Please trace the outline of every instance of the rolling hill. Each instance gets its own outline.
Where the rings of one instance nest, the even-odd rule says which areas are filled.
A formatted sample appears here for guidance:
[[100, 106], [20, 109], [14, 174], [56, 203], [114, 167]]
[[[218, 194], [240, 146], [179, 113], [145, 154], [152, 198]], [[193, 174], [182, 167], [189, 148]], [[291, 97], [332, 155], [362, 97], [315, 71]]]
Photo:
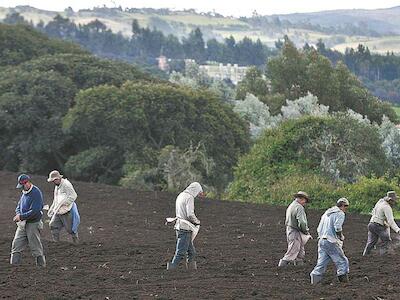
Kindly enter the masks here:
[[186, 36], [193, 28], [200, 27], [206, 39], [215, 38], [220, 40], [232, 35], [237, 39], [241, 39], [246, 36], [254, 39], [258, 39], [271, 46], [279, 39], [286, 35], [300, 47], [306, 43], [313, 44], [317, 43], [318, 39], [322, 39], [327, 46], [343, 51], [347, 48], [362, 43], [369, 45], [372, 51], [379, 52], [393, 51], [400, 54], [399, 36], [400, 32], [400, 6], [386, 9], [366, 10], [339, 10], [310, 13], [264, 16], [256, 15], [250, 18], [241, 18], [227, 17], [214, 13], [198, 13], [194, 10], [174, 11], [163, 9], [129, 9], [101, 7], [76, 11], [69, 8], [61, 12], [41, 10], [28, 6], [18, 6], [14, 8], [0, 8], [0, 19], [4, 19], [9, 12], [18, 12], [26, 19], [36, 23], [42, 22], [47, 23], [58, 14], [71, 19], [76, 23], [85, 24], [97, 19], [105, 24], [115, 32], [120, 32], [126, 36], [131, 36], [131, 24], [133, 19], [137, 19], [141, 26], [156, 27], [167, 34], [171, 33], [180, 37]]

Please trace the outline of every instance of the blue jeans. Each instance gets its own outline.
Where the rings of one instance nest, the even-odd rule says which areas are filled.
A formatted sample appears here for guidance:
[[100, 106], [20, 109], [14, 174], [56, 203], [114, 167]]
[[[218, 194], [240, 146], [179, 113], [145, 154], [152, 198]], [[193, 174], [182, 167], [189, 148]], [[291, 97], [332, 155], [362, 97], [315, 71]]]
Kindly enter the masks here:
[[349, 262], [347, 258], [344, 253], [343, 249], [336, 244], [329, 241], [325, 239], [320, 239], [318, 243], [318, 257], [317, 264], [314, 268], [311, 274], [321, 276], [325, 273], [327, 267], [330, 261], [333, 261], [337, 269], [337, 276], [344, 275], [349, 273]]
[[174, 266], [178, 266], [181, 260], [187, 257], [188, 261], [189, 262], [194, 260], [196, 253], [192, 240], [192, 232], [187, 230], [177, 230], [176, 232], [177, 238], [176, 251], [174, 256], [172, 260], [172, 265]]

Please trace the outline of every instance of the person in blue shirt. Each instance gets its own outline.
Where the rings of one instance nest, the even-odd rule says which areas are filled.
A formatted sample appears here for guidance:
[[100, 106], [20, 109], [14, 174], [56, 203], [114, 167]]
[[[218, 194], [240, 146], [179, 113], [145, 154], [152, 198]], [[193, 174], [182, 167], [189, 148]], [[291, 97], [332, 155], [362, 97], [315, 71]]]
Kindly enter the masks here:
[[12, 243], [10, 264], [15, 265], [20, 265], [22, 256], [21, 253], [26, 247], [28, 245], [34, 258], [35, 258], [37, 266], [46, 267], [46, 262], [41, 241], [40, 233], [43, 228], [42, 218], [43, 212], [43, 195], [39, 188], [32, 184], [29, 176], [25, 174], [21, 174], [18, 178], [18, 183], [16, 188], [22, 189], [22, 193], [15, 211], [16, 214], [13, 220], [17, 225], [17, 229]]
[[349, 262], [343, 251], [343, 245], [344, 237], [341, 229], [345, 219], [345, 213], [349, 205], [349, 201], [345, 198], [340, 198], [337, 202], [336, 206], [328, 209], [322, 216], [317, 230], [318, 234], [318, 257], [317, 264], [310, 274], [311, 280], [311, 284], [315, 284], [320, 282], [330, 261], [333, 261], [337, 269], [337, 275], [340, 282], [348, 282]]

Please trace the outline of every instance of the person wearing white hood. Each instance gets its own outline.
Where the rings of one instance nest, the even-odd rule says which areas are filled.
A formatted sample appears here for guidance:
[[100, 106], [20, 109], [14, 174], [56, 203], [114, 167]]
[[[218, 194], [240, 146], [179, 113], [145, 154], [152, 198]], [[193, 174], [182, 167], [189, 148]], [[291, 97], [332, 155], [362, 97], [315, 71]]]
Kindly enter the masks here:
[[182, 192], [178, 196], [176, 199], [176, 217], [172, 219], [167, 218], [167, 221], [176, 221], [175, 226], [177, 240], [176, 247], [176, 251], [172, 261], [167, 263], [167, 270], [173, 270], [177, 268], [182, 260], [187, 257], [187, 261], [189, 269], [197, 269], [197, 265], [195, 259], [196, 252], [193, 243], [193, 241], [199, 229], [200, 221], [196, 216], [194, 210], [194, 198], [199, 197], [204, 198], [204, 193], [202, 187], [198, 182], [193, 182]]
[[317, 264], [310, 274], [311, 280], [311, 284], [316, 284], [320, 282], [330, 261], [333, 261], [337, 269], [337, 275], [340, 282], [348, 282], [349, 262], [343, 251], [343, 245], [344, 237], [342, 233], [342, 228], [345, 218], [345, 213], [349, 205], [349, 201], [345, 198], [340, 198], [337, 202], [336, 206], [328, 209], [322, 216], [317, 230], [319, 239], [318, 244], [318, 257]]

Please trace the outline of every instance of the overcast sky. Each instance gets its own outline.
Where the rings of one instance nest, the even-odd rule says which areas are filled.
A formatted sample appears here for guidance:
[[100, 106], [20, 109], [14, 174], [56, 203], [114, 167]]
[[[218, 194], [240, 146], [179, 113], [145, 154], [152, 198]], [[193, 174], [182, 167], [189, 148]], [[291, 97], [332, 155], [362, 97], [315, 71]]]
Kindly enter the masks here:
[[0, 0], [0, 7], [13, 7], [17, 5], [28, 5], [42, 9], [60, 11], [69, 6], [75, 10], [105, 5], [109, 7], [121, 6], [125, 8], [137, 7], [168, 8], [174, 9], [193, 8], [199, 11], [210, 11], [214, 10], [225, 15], [244, 16], [250, 16], [255, 9], [260, 14], [266, 15], [273, 14], [279, 14], [299, 12], [310, 12], [337, 9], [345, 9], [362, 8], [367, 9], [382, 8], [386, 8], [400, 5], [400, 0], [383, 0], [379, 1], [373, 0], [336, 0], [332, 1], [324, 0], [248, 0], [244, 1], [220, 0]]

